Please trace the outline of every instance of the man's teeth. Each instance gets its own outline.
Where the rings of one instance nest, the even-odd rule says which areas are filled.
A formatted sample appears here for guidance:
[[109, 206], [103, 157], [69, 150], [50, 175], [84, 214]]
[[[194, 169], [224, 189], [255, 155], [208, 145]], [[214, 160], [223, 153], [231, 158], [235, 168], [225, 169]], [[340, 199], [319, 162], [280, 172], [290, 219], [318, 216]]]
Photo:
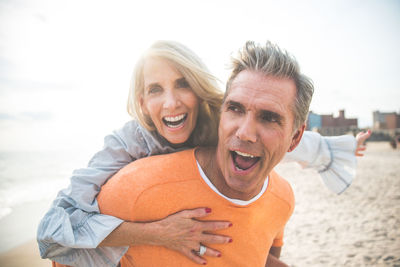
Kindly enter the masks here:
[[182, 114], [177, 116], [171, 117], [164, 117], [164, 119], [168, 122], [176, 122], [183, 119], [185, 116], [185, 114]]
[[254, 158], [255, 156], [250, 154], [238, 151], [235, 151], [235, 153], [243, 157], [247, 157]]

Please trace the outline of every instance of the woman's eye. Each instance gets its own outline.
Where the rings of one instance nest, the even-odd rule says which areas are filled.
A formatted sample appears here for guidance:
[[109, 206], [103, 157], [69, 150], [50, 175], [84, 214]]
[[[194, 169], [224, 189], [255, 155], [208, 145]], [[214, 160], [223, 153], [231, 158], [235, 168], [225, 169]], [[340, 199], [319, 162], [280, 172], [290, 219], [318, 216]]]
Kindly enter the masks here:
[[153, 86], [149, 88], [148, 93], [148, 94], [152, 94], [156, 93], [161, 92], [162, 88], [161, 90], [161, 87], [157, 86]]
[[177, 88], [189, 88], [190, 86], [188, 82], [187, 83], [186, 79], [183, 78], [183, 79], [178, 80], [177, 83]]

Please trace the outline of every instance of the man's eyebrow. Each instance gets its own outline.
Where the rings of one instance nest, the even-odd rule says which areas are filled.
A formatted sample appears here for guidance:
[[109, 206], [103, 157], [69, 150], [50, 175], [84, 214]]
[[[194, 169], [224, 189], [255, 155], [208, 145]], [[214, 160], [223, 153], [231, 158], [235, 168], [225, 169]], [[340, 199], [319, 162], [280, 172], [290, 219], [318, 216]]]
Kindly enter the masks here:
[[231, 100], [227, 100], [229, 101], [226, 101], [226, 105], [228, 105], [235, 106], [240, 108], [244, 108], [244, 105], [239, 102]]

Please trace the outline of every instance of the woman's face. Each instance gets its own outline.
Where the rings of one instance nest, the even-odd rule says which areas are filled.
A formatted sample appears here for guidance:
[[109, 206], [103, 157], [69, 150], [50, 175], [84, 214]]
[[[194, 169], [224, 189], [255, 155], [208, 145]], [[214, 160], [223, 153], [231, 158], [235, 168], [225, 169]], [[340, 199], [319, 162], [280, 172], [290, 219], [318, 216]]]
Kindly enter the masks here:
[[145, 62], [143, 71], [144, 79], [144, 92], [140, 102], [143, 113], [150, 116], [158, 132], [172, 144], [180, 144], [187, 141], [196, 125], [199, 107], [199, 100], [183, 76], [174, 68], [172, 64], [165, 60], [158, 58], [148, 58]]

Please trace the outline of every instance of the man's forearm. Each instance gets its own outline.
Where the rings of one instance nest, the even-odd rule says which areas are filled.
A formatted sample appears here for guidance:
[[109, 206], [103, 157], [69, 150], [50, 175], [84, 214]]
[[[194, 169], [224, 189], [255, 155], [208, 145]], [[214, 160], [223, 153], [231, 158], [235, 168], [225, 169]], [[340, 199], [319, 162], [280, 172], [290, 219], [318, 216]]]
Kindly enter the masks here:
[[267, 261], [265, 266], [268, 267], [287, 267], [289, 266], [280, 260], [279, 259], [281, 251], [281, 247], [271, 247], [270, 252], [268, 256]]

